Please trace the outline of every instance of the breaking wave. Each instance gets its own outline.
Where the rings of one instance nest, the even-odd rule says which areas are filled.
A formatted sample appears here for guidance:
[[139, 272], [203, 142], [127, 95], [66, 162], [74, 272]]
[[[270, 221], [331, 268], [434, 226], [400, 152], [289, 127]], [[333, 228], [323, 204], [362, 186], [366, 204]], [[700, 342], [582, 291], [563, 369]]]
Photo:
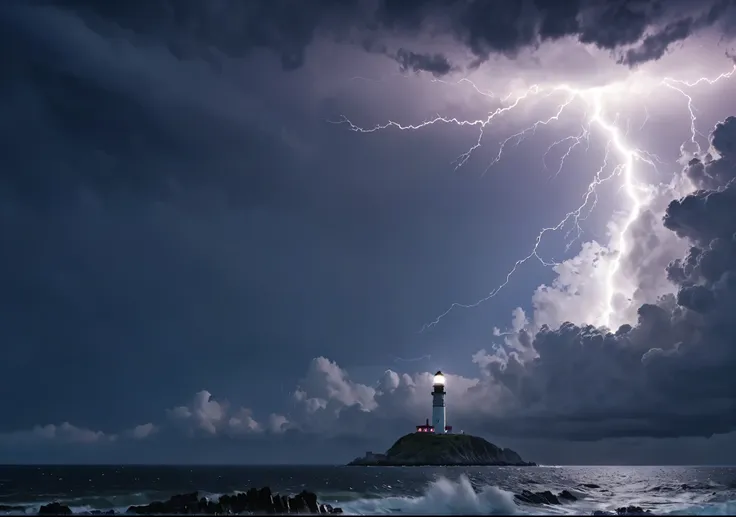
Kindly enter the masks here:
[[[592, 515], [596, 510], [614, 513], [617, 507], [632, 505], [646, 506], [641, 502], [641, 494], [612, 494], [604, 500], [590, 497], [587, 491], [568, 490], [579, 498], [577, 502], [559, 505], [546, 505], [538, 506], [526, 505], [515, 500], [514, 493], [494, 486], [487, 486], [475, 491], [468, 477], [462, 475], [455, 481], [442, 477], [429, 484], [422, 495], [413, 497], [403, 496], [393, 496], [360, 499], [340, 504], [345, 513], [355, 515], [395, 514], [414, 515], [426, 514], [443, 515], [507, 515], [511, 514], [532, 515]], [[711, 501], [703, 502], [701, 494], [684, 491], [667, 507], [649, 508], [654, 514], [665, 515], [736, 515], [736, 500]]]
[[476, 492], [467, 476], [462, 475], [456, 482], [442, 477], [430, 483], [422, 496], [416, 497], [409, 497], [393, 496], [381, 498], [362, 499], [342, 504], [343, 511], [347, 514], [380, 514], [401, 513], [411, 515], [431, 514], [440, 515], [453, 515], [457, 514], [472, 515], [504, 515], [516, 513], [518, 508], [515, 502], [513, 493], [491, 486]]

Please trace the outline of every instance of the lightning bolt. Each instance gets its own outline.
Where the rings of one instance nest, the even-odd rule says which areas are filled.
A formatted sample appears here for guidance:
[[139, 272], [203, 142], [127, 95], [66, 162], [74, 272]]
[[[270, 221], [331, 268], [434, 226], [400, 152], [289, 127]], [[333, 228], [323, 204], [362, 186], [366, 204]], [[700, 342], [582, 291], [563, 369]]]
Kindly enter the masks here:
[[[695, 114], [696, 111], [693, 105], [693, 99], [685, 90], [685, 88], [692, 88], [701, 84], [705, 83], [712, 86], [717, 82], [723, 79], [731, 78], [736, 71], [736, 63], [729, 72], [722, 73], [718, 76], [712, 79], [705, 77], [701, 77], [692, 82], [665, 77], [662, 81], [663, 85], [673, 90], [678, 92], [686, 98], [687, 102], [687, 107], [690, 118], [691, 142], [696, 151], [696, 154], [701, 154], [702, 150], [697, 140], [697, 135], [707, 140], [707, 137], [697, 130], [696, 125], [697, 118]], [[687, 154], [683, 143], [680, 149], [682, 154]]]
[[[597, 188], [616, 177], [622, 178], [621, 190], [628, 201], [628, 208], [611, 241], [611, 260], [604, 279], [605, 295], [600, 307], [597, 325], [609, 328], [615, 310], [616, 288], [615, 280], [628, 249], [626, 237], [630, 227], [650, 201], [653, 193], [651, 187], [640, 182], [637, 177], [637, 163], [656, 169], [663, 162], [657, 155], [632, 146], [627, 140], [628, 131], [622, 131], [618, 124], [618, 115], [611, 117], [606, 113], [607, 97], [616, 94], [632, 94], [626, 83], [616, 83], [600, 87], [576, 88], [567, 84], [544, 86], [535, 84], [519, 94], [510, 93], [502, 97], [480, 88], [469, 79], [464, 78], [454, 83], [433, 78], [433, 82], [454, 85], [467, 84], [484, 97], [500, 100], [501, 106], [480, 119], [463, 119], [438, 115], [417, 124], [402, 124], [393, 120], [371, 127], [360, 127], [344, 116], [331, 123], [344, 124], [352, 131], [360, 133], [372, 133], [385, 130], [416, 131], [432, 125], [442, 124], [478, 128], [478, 138], [468, 149], [453, 161], [456, 170], [466, 164], [476, 150], [481, 147], [485, 129], [498, 117], [512, 112], [522, 104], [535, 98], [563, 97], [550, 117], [538, 120], [528, 127], [502, 140], [496, 154], [482, 173], [485, 174], [502, 159], [509, 146], [517, 146], [527, 138], [534, 135], [539, 128], [557, 122], [573, 103], [582, 103], [586, 112], [580, 133], [567, 136], [553, 143], [543, 155], [543, 168], [547, 168], [546, 161], [551, 149], [564, 144], [568, 146], [552, 179], [556, 178], [564, 168], [565, 161], [576, 148], [586, 141], [587, 152], [593, 130], [605, 136], [606, 146], [605, 155], [582, 197], [580, 205], [570, 211], [556, 224], [540, 230], [529, 253], [515, 262], [501, 283], [482, 298], [472, 303], [453, 303], [432, 321], [424, 325], [420, 332], [430, 329], [455, 309], [477, 307], [496, 296], [510, 281], [519, 268], [530, 260], [535, 259], [545, 266], [555, 266], [558, 262], [541, 258], [539, 248], [545, 235], [571, 225], [565, 236], [566, 241], [575, 232], [575, 238], [567, 242], [566, 251], [583, 233], [580, 225], [594, 210], [598, 201]], [[701, 77], [691, 82], [666, 77], [655, 83], [653, 87], [667, 87], [685, 97], [690, 121], [690, 142], [697, 155], [703, 153], [697, 137], [707, 138], [697, 130], [697, 117], [692, 97], [686, 91], [704, 83], [712, 85], [721, 80], [731, 78], [736, 72], [736, 64], [732, 69], [714, 78]], [[618, 163], [611, 168], [610, 161], [612, 152], [618, 156]], [[649, 112], [644, 104], [645, 117], [640, 129], [649, 121]], [[687, 141], [680, 146], [681, 154], [686, 155]]]

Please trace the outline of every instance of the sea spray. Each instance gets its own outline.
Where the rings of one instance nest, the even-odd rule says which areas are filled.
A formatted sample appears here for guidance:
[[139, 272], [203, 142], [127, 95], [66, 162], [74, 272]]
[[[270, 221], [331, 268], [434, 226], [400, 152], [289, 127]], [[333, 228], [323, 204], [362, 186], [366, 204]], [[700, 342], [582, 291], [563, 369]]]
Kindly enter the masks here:
[[463, 474], [456, 481], [440, 476], [437, 480], [430, 482], [423, 495], [416, 497], [389, 496], [379, 499], [362, 499], [345, 504], [343, 508], [345, 513], [358, 515], [369, 514], [381, 514], [398, 513], [410, 515], [432, 514], [437, 515], [505, 515], [517, 513], [518, 508], [514, 501], [514, 494], [493, 486], [485, 487], [478, 492], [475, 491], [468, 477]]

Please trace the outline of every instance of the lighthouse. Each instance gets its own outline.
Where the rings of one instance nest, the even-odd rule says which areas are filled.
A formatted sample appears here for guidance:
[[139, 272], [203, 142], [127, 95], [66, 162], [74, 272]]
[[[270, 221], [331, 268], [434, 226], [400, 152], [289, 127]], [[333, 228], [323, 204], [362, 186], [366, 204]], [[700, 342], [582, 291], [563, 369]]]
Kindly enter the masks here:
[[426, 419], [426, 423], [421, 425], [416, 426], [416, 433], [430, 433], [443, 434], [452, 432], [452, 426], [446, 426], [446, 420], [445, 403], [444, 399], [445, 395], [445, 378], [440, 370], [433, 376], [432, 407], [432, 421], [430, 425], [429, 419]]
[[432, 426], [436, 433], [442, 433], [447, 431], [446, 425], [445, 390], [445, 378], [441, 371], [436, 371], [438, 372], [434, 375], [432, 397], [433, 397], [432, 408]]

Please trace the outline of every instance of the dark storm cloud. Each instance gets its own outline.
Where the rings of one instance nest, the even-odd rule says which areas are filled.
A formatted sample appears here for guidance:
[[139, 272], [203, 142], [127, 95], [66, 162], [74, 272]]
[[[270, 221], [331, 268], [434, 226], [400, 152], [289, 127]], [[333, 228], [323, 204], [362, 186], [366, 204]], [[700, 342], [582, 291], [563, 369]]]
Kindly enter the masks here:
[[436, 77], [440, 77], [457, 70], [458, 68], [452, 64], [446, 56], [440, 53], [418, 53], [402, 48], [394, 51], [375, 39], [368, 38], [363, 40], [362, 47], [366, 52], [385, 55], [397, 62], [401, 72], [427, 72]]
[[[567, 37], [619, 53], [619, 62], [632, 66], [662, 57], [672, 43], [682, 41], [695, 32], [712, 26], [726, 16], [733, 16], [731, 0], [662, 2], [654, 1], [633, 2], [626, 0], [605, 2], [580, 0], [548, 0], [489, 2], [441, 2], [432, 0], [408, 2], [386, 0], [378, 11], [378, 22], [395, 29], [418, 30], [431, 22], [434, 34], [446, 31], [463, 44], [475, 55], [474, 65], [484, 62], [493, 54], [498, 53], [513, 56], [520, 50]], [[621, 52], [630, 45], [634, 47]]]
[[634, 65], [662, 58], [672, 44], [683, 40], [699, 30], [710, 27], [723, 17], [733, 5], [732, 0], [721, 0], [714, 3], [709, 10], [699, 16], [681, 18], [667, 24], [658, 31], [646, 36], [638, 47], [626, 51], [624, 55], [620, 58], [620, 62], [630, 65]]
[[707, 246], [717, 239], [730, 239], [735, 231], [736, 215], [733, 210], [736, 192], [732, 186], [720, 191], [700, 191], [681, 200], [674, 201], [670, 206], [664, 222], [666, 227], [676, 232], [679, 236], [687, 238], [701, 246]]
[[702, 160], [697, 158], [691, 160], [686, 171], [687, 176], [699, 188], [712, 190], [727, 184], [736, 178], [736, 150], [734, 146], [736, 142], [736, 117], [729, 117], [724, 121], [718, 124], [717, 129], [711, 137], [711, 145], [721, 158], [715, 161], [709, 153]]
[[[371, 40], [380, 47], [384, 39], [393, 35], [417, 36], [426, 32], [434, 36], [448, 35], [464, 45], [475, 56], [469, 66], [476, 66], [495, 54], [514, 56], [520, 50], [567, 37], [618, 53], [620, 62], [631, 66], [661, 57], [671, 45], [733, 16], [730, 0], [629, 1], [565, 0], [498, 1], [382, 0], [377, 2], [324, 0], [305, 2], [290, 0], [261, 0], [249, 2], [230, 0], [213, 3], [196, 0], [136, 0], [115, 3], [84, 0], [37, 0], [38, 4], [54, 5], [79, 14], [93, 27], [109, 25], [133, 31], [143, 41], [154, 41], [164, 44], [181, 59], [201, 58], [216, 64], [222, 56], [238, 57], [255, 48], [269, 48], [277, 53], [286, 69], [292, 69], [303, 65], [306, 47], [319, 35], [348, 41], [357, 36], [360, 41]], [[438, 74], [451, 71], [442, 55], [431, 56], [412, 49], [389, 53], [405, 68], [419, 70], [429, 67], [429, 71]]]
[[[650, 31], [665, 43], [643, 43], [644, 58], [653, 57], [678, 37], [711, 23], [709, 2], [652, 4], [623, 2], [456, 2], [389, 0], [377, 3], [284, 0], [203, 2], [191, 0], [110, 2], [40, 1], [4, 3], [0, 8], [0, 91], [2, 167], [0, 171], [0, 320], [4, 345], [0, 376], [7, 417], [0, 421], [0, 458], [45, 458], [44, 443], [68, 461], [82, 448], [95, 458], [179, 460], [195, 438], [218, 437], [187, 461], [230, 459], [233, 447], [245, 447], [256, 461], [312, 461], [333, 450], [364, 450], [377, 435], [393, 437], [424, 418], [431, 374], [403, 375], [388, 371], [375, 385], [353, 381], [335, 362], [314, 356], [351, 347], [350, 356], [376, 361], [374, 331], [365, 324], [362, 338], [356, 336], [366, 305], [380, 306], [380, 314], [409, 310], [399, 302], [405, 275], [386, 275], [401, 237], [400, 217], [385, 210], [386, 194], [372, 206], [365, 193], [341, 201], [342, 191], [305, 173], [296, 142], [282, 129], [292, 120], [287, 95], [277, 99], [250, 88], [262, 71], [233, 60], [262, 47], [274, 51], [290, 71], [304, 64], [306, 46], [319, 35], [361, 41], [422, 34], [429, 25], [438, 36], [450, 35], [470, 49], [476, 62], [568, 36], [611, 50], [639, 42]], [[728, 237], [733, 220], [718, 215], [733, 196], [731, 187], [720, 193], [699, 193], [670, 208], [667, 225], [696, 244], [686, 259], [671, 266], [670, 275], [681, 287], [677, 298], [641, 307], [639, 325], [611, 334], [570, 325], [523, 338], [541, 354], [534, 362], [483, 363], [492, 379], [452, 378], [458, 422], [469, 430], [588, 439], [607, 436], [705, 434], [733, 428], [734, 407], [724, 365], [734, 366], [728, 343], [734, 327], [725, 315], [733, 296], [733, 247]], [[353, 253], [340, 251], [365, 238], [351, 227], [341, 233], [337, 208], [348, 209], [380, 223], [371, 228], [389, 235], [390, 260], [383, 257], [377, 275], [367, 276], [370, 242]], [[727, 120], [712, 140], [721, 157], [691, 164], [688, 175], [703, 178], [702, 188], [715, 189], [732, 177], [733, 123]], [[441, 75], [454, 67], [443, 55], [376, 45], [370, 50], [387, 54], [404, 68]], [[328, 215], [312, 220], [301, 209], [316, 206]], [[306, 364], [310, 366], [281, 414], [280, 410]], [[510, 410], [502, 419], [488, 415], [489, 406]]]
[[[268, 107], [252, 101], [233, 82], [215, 77], [201, 62], [184, 62], [159, 48], [147, 46], [144, 39], [110, 24], [87, 25], [74, 12], [47, 8], [6, 5], [0, 11], [3, 47], [10, 50], [1, 57], [5, 76], [2, 101], [4, 115], [1, 129], [5, 144], [4, 151], [6, 163], [11, 167], [22, 167], [25, 173], [12, 176], [14, 187], [21, 191], [90, 185], [103, 192], [114, 192], [120, 189], [164, 193], [191, 182], [217, 184], [226, 181], [247, 186], [251, 200], [267, 195], [279, 181], [278, 176], [246, 174], [239, 165], [240, 150], [236, 146], [249, 145], [255, 150], [278, 142], [279, 128], [269, 124]], [[63, 156], [64, 173], [41, 178], [33, 175], [57, 164], [59, 156]], [[259, 124], [258, 132], [246, 129], [247, 122]]]
[[[375, 344], [394, 340], [408, 324], [396, 316], [407, 290], [391, 295], [406, 275], [393, 242], [405, 243], [409, 231], [399, 215], [407, 213], [407, 200], [390, 191], [394, 183], [382, 184], [380, 198], [342, 182], [343, 170], [315, 170], [309, 159], [310, 141], [303, 128], [333, 128], [309, 111], [310, 99], [299, 97], [305, 82], [284, 86], [279, 64], [272, 59], [231, 60], [225, 53], [247, 52], [253, 45], [238, 46], [216, 27], [228, 21], [228, 13], [213, 12], [213, 28], [192, 30], [199, 9], [213, 8], [213, 3], [172, 3], [176, 16], [157, 11], [155, 3], [13, 2], [0, 5], [0, 58], [4, 72], [0, 81], [0, 285], [0, 324], [3, 346], [0, 381], [7, 418], [0, 419], [0, 435], [6, 444], [36, 436], [34, 429], [57, 429], [46, 443], [63, 443], [64, 432], [80, 428], [119, 438], [109, 446], [132, 447], [153, 425], [155, 436], [182, 435], [178, 451], [187, 450], [183, 437], [204, 435], [209, 411], [221, 404], [216, 436], [242, 441], [288, 427], [287, 420], [277, 412], [290, 404], [289, 392], [313, 356], [341, 351], [356, 361], [376, 361]], [[370, 324], [377, 306], [381, 325]], [[0, 455], [1, 462], [14, 450], [11, 444]], [[189, 19], [176, 9], [194, 9]], [[216, 396], [206, 400], [203, 387]], [[390, 249], [392, 261], [380, 255]]]
[[[113, 433], [132, 425], [130, 413], [140, 413], [146, 423], [204, 385], [216, 391], [248, 371], [248, 379], [273, 388], [279, 398], [279, 381], [265, 368], [283, 357], [278, 346], [295, 343], [292, 327], [310, 335], [311, 345], [303, 340], [289, 353], [306, 363], [322, 341], [318, 314], [330, 315], [320, 300], [311, 299], [310, 308], [295, 310], [286, 307], [292, 303], [301, 305], [310, 291], [330, 292], [323, 277], [302, 275], [310, 263], [330, 271], [340, 271], [340, 251], [327, 244], [320, 222], [303, 216], [298, 207], [314, 203], [327, 211], [335, 190], [304, 189], [305, 176], [299, 139], [283, 131], [291, 122], [290, 101], [258, 91], [251, 76], [194, 59], [181, 59], [147, 35], [102, 18], [78, 16], [88, 5], [67, 3], [64, 9], [14, 2], [0, 5], [0, 60], [4, 69], [0, 83], [0, 148], [2, 152], [0, 175], [0, 318], [3, 344], [0, 389], [13, 417], [0, 420], [0, 433], [70, 420], [73, 425]], [[328, 332], [343, 332], [351, 318], [346, 314]], [[282, 374], [298, 376], [302, 365], [285, 365]], [[114, 9], [112, 4], [93, 2], [96, 9]], [[28, 378], [43, 379], [43, 384], [25, 385]], [[55, 385], [53, 401], [42, 394]], [[299, 190], [304, 204], [293, 196]]]
[[197, 0], [133, 0], [129, 2], [100, 2], [93, 0], [39, 0], [37, 4], [53, 5], [80, 15], [92, 26], [110, 24], [133, 31], [144, 41], [163, 43], [175, 55], [183, 59], [200, 58], [217, 61], [219, 54], [234, 57], [241, 57], [254, 48], [271, 48], [277, 52], [284, 67], [291, 69], [302, 65], [306, 46], [312, 41], [316, 29], [324, 24], [337, 28], [343, 20], [357, 19], [360, 14], [357, 1], [323, 0], [308, 2], [286, 0], [243, 2], [236, 0], [209, 2]]
[[445, 75], [453, 70], [453, 66], [446, 57], [440, 54], [418, 54], [414, 52], [408, 51], [402, 48], [397, 51], [396, 55], [396, 59], [400, 66], [402, 72], [411, 71], [417, 72], [424, 71], [428, 72], [437, 77]]

